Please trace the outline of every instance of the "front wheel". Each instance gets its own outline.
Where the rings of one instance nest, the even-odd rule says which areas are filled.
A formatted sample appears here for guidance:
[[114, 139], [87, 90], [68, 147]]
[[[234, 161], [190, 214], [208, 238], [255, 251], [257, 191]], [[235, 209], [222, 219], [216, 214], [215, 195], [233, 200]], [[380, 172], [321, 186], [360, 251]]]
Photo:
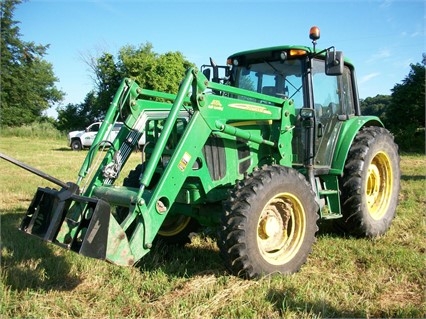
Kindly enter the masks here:
[[191, 233], [197, 232], [200, 226], [198, 222], [193, 218], [189, 216], [181, 215], [168, 215], [161, 226], [159, 230], [157, 238], [161, 241], [169, 245], [183, 245], [190, 242], [190, 237]]
[[72, 150], [77, 151], [83, 150], [82, 149], [82, 145], [80, 141], [81, 140], [75, 139], [71, 142], [71, 146]]
[[381, 127], [364, 127], [358, 133], [349, 151], [345, 166], [343, 175], [340, 181], [342, 192], [341, 198], [343, 218], [336, 221], [338, 228], [350, 234], [362, 237], [374, 237], [384, 234], [388, 229], [395, 215], [399, 192], [400, 173], [398, 149], [390, 132]]
[[222, 220], [223, 225], [218, 243], [226, 265], [235, 275], [247, 278], [253, 278], [277, 272], [287, 274], [297, 272], [306, 261], [315, 240], [315, 234], [318, 229], [316, 224], [318, 207], [315, 201], [315, 195], [303, 175], [290, 168], [276, 165], [272, 166], [266, 166], [250, 175], [235, 188], [225, 206], [225, 214]]

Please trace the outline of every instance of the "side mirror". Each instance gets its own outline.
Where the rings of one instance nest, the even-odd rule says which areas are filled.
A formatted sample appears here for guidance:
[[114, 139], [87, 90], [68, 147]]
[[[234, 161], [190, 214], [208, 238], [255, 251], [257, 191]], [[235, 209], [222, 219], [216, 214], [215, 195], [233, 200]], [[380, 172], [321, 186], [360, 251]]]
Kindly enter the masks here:
[[213, 72], [213, 75], [212, 82], [219, 83], [220, 81], [219, 76], [219, 72], [218, 67], [214, 60], [210, 57], [210, 64], [212, 68]]
[[342, 75], [343, 73], [343, 65], [344, 67], [343, 55], [342, 51], [334, 51], [336, 50], [331, 51], [327, 50], [326, 54], [325, 67], [325, 71], [326, 75]]

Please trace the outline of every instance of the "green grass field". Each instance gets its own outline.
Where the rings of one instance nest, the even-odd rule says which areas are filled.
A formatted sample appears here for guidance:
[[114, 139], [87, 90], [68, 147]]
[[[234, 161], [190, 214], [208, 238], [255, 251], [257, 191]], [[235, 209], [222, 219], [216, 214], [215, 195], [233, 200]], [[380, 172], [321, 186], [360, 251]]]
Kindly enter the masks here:
[[[124, 268], [81, 256], [21, 233], [17, 228], [38, 186], [55, 186], [48, 182], [5, 161], [0, 160], [1, 262], [0, 317], [51, 318], [124, 318], [128, 317], [183, 318], [312, 318], [349, 317], [422, 318], [426, 316], [425, 293], [426, 274], [425, 265], [426, 157], [419, 155], [405, 155], [400, 158], [402, 171], [400, 201], [395, 219], [387, 234], [374, 240], [346, 238], [324, 230], [319, 232], [311, 255], [301, 271], [291, 276], [275, 275], [252, 281], [237, 278], [227, 273], [219, 256], [215, 241], [206, 234], [198, 234], [185, 248], [169, 249], [164, 246], [155, 246], [142, 260], [138, 267]], [[88, 151], [72, 152], [66, 145], [66, 140], [55, 138], [1, 137], [0, 152], [16, 158], [64, 181], [75, 181], [81, 163]], [[141, 153], [135, 152], [126, 168], [130, 170], [141, 161]], [[119, 179], [126, 177], [124, 171]]]

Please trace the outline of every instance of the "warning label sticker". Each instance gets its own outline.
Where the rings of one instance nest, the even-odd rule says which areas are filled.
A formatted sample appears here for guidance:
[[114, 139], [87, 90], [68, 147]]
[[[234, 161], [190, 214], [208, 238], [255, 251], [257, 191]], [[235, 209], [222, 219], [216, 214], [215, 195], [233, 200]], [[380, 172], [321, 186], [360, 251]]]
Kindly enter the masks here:
[[182, 171], [184, 171], [187, 165], [191, 158], [191, 155], [189, 153], [185, 152], [178, 165], [178, 168]]

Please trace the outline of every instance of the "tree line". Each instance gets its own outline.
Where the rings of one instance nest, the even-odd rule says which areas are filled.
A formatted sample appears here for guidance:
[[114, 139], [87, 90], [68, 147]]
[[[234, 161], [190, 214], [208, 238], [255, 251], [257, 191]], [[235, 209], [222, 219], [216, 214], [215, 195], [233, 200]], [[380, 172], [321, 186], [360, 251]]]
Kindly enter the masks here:
[[379, 117], [387, 128], [393, 133], [398, 144], [403, 151], [416, 151], [425, 152], [425, 88], [426, 56], [424, 53], [423, 58], [421, 63], [411, 64], [409, 74], [403, 79], [401, 83], [397, 83], [391, 90], [391, 95], [378, 95], [361, 100], [361, 109], [363, 114], [368, 115], [375, 115]]
[[[156, 53], [150, 42], [136, 46], [127, 45], [121, 48], [116, 56], [106, 52], [97, 57], [87, 57], [86, 61], [92, 72], [94, 83], [94, 89], [87, 93], [83, 101], [77, 104], [69, 104], [57, 107], [58, 116], [56, 120], [46, 116], [45, 111], [50, 107], [64, 100], [65, 93], [56, 88], [55, 84], [58, 80], [54, 74], [52, 65], [44, 59], [49, 46], [21, 40], [19, 22], [13, 19], [14, 8], [23, 0], [5, 0], [0, 2], [1, 14], [1, 66], [1, 103], [0, 126], [14, 127], [39, 122], [51, 122], [58, 130], [67, 131], [84, 127], [94, 121], [102, 119], [123, 77], [132, 77], [144, 88], [168, 92], [177, 92], [179, 84], [187, 68], [194, 65], [179, 52]], [[424, 53], [421, 63], [411, 64], [409, 74], [391, 89], [391, 95], [379, 95], [361, 100], [361, 108], [364, 114], [379, 116], [394, 135], [402, 150], [417, 150], [424, 151], [425, 139], [425, 73], [426, 57]]]
[[18, 21], [13, 20], [13, 12], [17, 4], [21, 3], [21, 0], [6, 0], [0, 2], [1, 7], [1, 17], [0, 26], [1, 32], [0, 55], [0, 68], [1, 72], [0, 81], [1, 92], [0, 96], [1, 108], [1, 126], [19, 126], [46, 119], [43, 115], [43, 111], [47, 110], [52, 104], [59, 102], [63, 99], [64, 93], [56, 88], [55, 84], [58, 80], [55, 76], [53, 70], [52, 65], [43, 59], [50, 45], [42, 45], [31, 42], [22, 41]]
[[152, 44], [148, 43], [137, 46], [125, 46], [119, 50], [117, 59], [111, 53], [103, 53], [99, 58], [89, 57], [86, 61], [89, 65], [94, 75], [95, 88], [87, 94], [83, 102], [79, 104], [69, 104], [58, 108], [58, 117], [56, 122], [56, 126], [59, 130], [66, 131], [74, 129], [80, 129], [97, 120], [101, 120], [105, 114], [123, 78], [128, 77], [135, 79], [139, 84], [146, 89], [163, 91], [168, 92], [177, 92], [179, 84], [184, 75], [187, 68], [193, 65], [179, 52], [168, 52], [164, 54], [158, 54], [153, 51]]

